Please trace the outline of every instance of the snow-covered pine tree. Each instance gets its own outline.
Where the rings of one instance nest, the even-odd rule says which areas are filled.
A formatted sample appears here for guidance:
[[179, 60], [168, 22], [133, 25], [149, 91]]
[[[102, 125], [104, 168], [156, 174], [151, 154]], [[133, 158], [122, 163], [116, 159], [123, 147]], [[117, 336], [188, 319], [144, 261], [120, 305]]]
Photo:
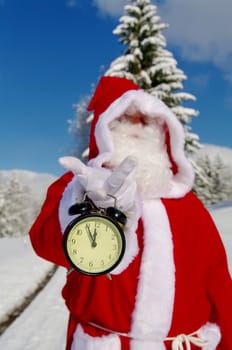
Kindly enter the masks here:
[[88, 154], [88, 142], [89, 136], [90, 122], [92, 119], [92, 114], [86, 110], [89, 103], [91, 97], [89, 95], [85, 95], [87, 96], [82, 97], [79, 102], [74, 105], [75, 111], [75, 118], [72, 120], [68, 120], [69, 126], [69, 131], [71, 135], [72, 133], [74, 144], [72, 148], [72, 155], [77, 157], [86, 159], [86, 158]]
[[[185, 132], [185, 147], [186, 153], [189, 157], [201, 147], [198, 135], [192, 133], [190, 124], [193, 117], [198, 116], [198, 111], [192, 108], [186, 106], [186, 102], [197, 100], [193, 95], [183, 91], [183, 83], [187, 78], [183, 71], [177, 67], [177, 62], [174, 58], [172, 53], [166, 49], [167, 43], [162, 31], [168, 28], [168, 24], [162, 23], [157, 13], [157, 7], [148, 0], [128, 0], [127, 4], [124, 8], [124, 14], [119, 20], [119, 24], [112, 33], [120, 37], [119, 41], [126, 46], [124, 53], [112, 62], [109, 68], [104, 75], [124, 77], [133, 81], [145, 90], [159, 98], [167, 104], [183, 125]], [[88, 153], [86, 132], [82, 130], [89, 131], [89, 124], [84, 120], [92, 120], [86, 112], [87, 102], [82, 99], [76, 106], [77, 114], [71, 130], [77, 142], [78, 147], [75, 147], [74, 154], [78, 156]], [[208, 181], [204, 176], [204, 171], [201, 170], [200, 165], [196, 165], [193, 159], [191, 160], [195, 171], [196, 179], [194, 189], [197, 194], [197, 186], [203, 181], [205, 189]], [[80, 147], [80, 139], [83, 146], [84, 147]]]
[[34, 199], [26, 188], [22, 188], [17, 179], [13, 174], [7, 183], [8, 184], [1, 185], [0, 190], [0, 237], [16, 237], [26, 235], [38, 211], [39, 203]]
[[148, 0], [128, 0], [128, 4], [124, 8], [124, 14], [119, 20], [119, 24], [112, 33], [119, 36], [119, 41], [125, 46], [125, 50], [123, 54], [112, 62], [109, 68], [104, 75], [124, 77], [136, 82], [140, 87], [159, 98], [171, 108], [183, 125], [186, 133], [185, 144], [186, 152], [189, 154], [194, 152], [200, 148], [199, 139], [197, 135], [192, 133], [190, 124], [192, 117], [196, 117], [198, 113], [195, 109], [184, 106], [185, 101], [195, 101], [195, 97], [188, 93], [182, 91], [183, 87], [183, 83], [187, 78], [181, 69], [177, 68], [177, 63], [171, 52], [166, 49], [167, 43], [162, 31], [169, 26], [163, 23], [157, 13], [157, 7]]
[[211, 162], [208, 156], [204, 157], [200, 157], [194, 164], [198, 174], [195, 179], [195, 186], [194, 191], [200, 200], [206, 205], [211, 203], [211, 193], [210, 189], [211, 185], [211, 180], [210, 176], [208, 176], [211, 172]]
[[228, 166], [226, 166], [223, 162], [219, 154], [213, 159], [212, 164], [212, 181], [211, 192], [212, 194], [211, 199], [211, 203], [216, 203], [229, 200], [229, 195], [231, 191], [231, 173], [229, 170]]
[[205, 204], [214, 204], [219, 202], [231, 200], [232, 189], [231, 178], [232, 173], [230, 168], [225, 165], [219, 155], [211, 159], [208, 155], [206, 155], [199, 158], [196, 162], [196, 166], [199, 166], [200, 171], [198, 172], [203, 176], [198, 176], [196, 179], [196, 187], [195, 191], [197, 195], [202, 201]]

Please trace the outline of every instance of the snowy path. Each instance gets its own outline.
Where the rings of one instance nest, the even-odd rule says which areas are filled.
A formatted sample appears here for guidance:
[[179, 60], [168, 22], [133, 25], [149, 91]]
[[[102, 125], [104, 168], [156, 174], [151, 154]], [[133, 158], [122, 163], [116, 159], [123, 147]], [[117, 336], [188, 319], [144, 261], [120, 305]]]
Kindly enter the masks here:
[[53, 265], [44, 260], [40, 259], [34, 252], [28, 238], [18, 237], [20, 238], [0, 238], [0, 279], [1, 283], [0, 288], [0, 321], [6, 320], [15, 308], [22, 304], [27, 297], [37, 288], [38, 284], [44, 279], [47, 274], [53, 267]]
[[65, 340], [68, 315], [64, 304], [60, 294], [63, 284], [64, 286], [65, 272], [61, 267], [55, 274], [52, 279], [45, 288], [35, 299], [30, 305], [14, 323], [4, 332], [0, 338], [0, 350], [61, 350], [65, 348]]

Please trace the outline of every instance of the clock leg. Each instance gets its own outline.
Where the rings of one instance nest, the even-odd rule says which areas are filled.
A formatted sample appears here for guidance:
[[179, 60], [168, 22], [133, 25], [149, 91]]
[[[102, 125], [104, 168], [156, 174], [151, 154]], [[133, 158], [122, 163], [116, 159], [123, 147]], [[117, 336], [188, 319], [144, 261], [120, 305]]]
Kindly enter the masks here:
[[111, 279], [112, 281], [112, 275], [109, 273], [107, 273], [106, 275], [110, 281]]

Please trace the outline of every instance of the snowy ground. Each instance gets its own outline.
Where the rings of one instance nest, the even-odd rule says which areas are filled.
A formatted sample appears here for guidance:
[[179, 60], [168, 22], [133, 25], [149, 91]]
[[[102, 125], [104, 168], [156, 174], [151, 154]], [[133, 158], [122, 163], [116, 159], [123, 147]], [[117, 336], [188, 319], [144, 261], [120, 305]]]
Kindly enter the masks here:
[[65, 347], [65, 341], [68, 318], [67, 312], [60, 294], [61, 289], [64, 283], [65, 270], [59, 269], [52, 278], [52, 280], [23, 313], [20, 317], [16, 319], [12, 325], [4, 332], [0, 338], [0, 350], [63, 350]]
[[30, 295], [33, 290], [37, 287], [39, 280], [40, 282], [51, 269], [53, 265], [37, 257], [34, 252], [28, 239], [20, 237], [21, 238], [0, 238], [0, 278], [1, 282], [0, 295], [0, 320], [2, 320], [8, 316], [16, 306], [20, 305], [25, 298]]
[[[62, 300], [60, 293], [65, 280], [65, 270], [60, 267], [44, 289], [27, 308], [0, 337], [0, 350], [63, 350], [65, 345], [65, 335], [68, 317], [67, 311]], [[29, 242], [22, 239], [15, 239], [0, 239], [0, 278], [1, 282], [0, 291], [0, 320], [16, 304], [25, 297], [28, 291], [32, 290], [35, 286], [51, 268], [50, 264], [35, 256]], [[232, 206], [220, 208], [211, 211], [213, 217], [220, 232], [226, 248], [231, 274], [232, 272]]]

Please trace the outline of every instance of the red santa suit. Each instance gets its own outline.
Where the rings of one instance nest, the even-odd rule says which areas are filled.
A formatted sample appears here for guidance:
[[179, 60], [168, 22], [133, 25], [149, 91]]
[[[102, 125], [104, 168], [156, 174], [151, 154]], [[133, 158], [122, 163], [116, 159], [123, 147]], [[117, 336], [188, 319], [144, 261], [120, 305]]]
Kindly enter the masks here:
[[[125, 229], [126, 239], [126, 253], [120, 264], [112, 273], [112, 281], [105, 276], [92, 277], [73, 271], [67, 274], [67, 281], [62, 293], [70, 314], [66, 350], [152, 350], [179, 349], [232, 350], [232, 282], [229, 274], [225, 250], [216, 228], [208, 212], [191, 191], [194, 177], [192, 168], [184, 154], [184, 136], [182, 127], [175, 116], [162, 102], [140, 89], [133, 83], [123, 78], [103, 77], [100, 81], [88, 109], [95, 111], [90, 136], [90, 159], [87, 167], [100, 172], [103, 166], [109, 162], [116, 147], [113, 143], [110, 128], [112, 122], [134, 108], [153, 120], [160, 120], [165, 128], [167, 149], [172, 168], [171, 184], [161, 193], [157, 193], [151, 189], [148, 197], [136, 195], [134, 208]], [[62, 237], [66, 226], [71, 219], [67, 213], [70, 206], [82, 198], [84, 189], [75, 171], [69, 171], [51, 185], [40, 213], [30, 231], [31, 242], [38, 255], [61, 266], [71, 268], [62, 250]], [[100, 181], [101, 175], [95, 176], [93, 171], [93, 182]]]

